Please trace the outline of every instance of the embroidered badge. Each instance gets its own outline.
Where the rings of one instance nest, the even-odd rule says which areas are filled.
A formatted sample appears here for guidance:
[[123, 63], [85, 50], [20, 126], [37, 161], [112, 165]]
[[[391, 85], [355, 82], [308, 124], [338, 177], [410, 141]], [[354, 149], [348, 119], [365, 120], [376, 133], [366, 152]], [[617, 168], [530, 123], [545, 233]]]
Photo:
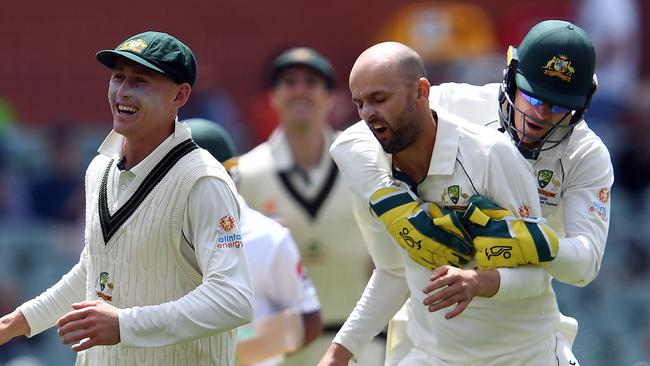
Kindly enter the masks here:
[[[561, 182], [556, 178], [554, 178], [554, 172], [551, 170], [545, 169], [539, 171], [537, 175], [538, 188], [538, 192], [541, 196], [540, 197], [540, 203], [546, 203], [547, 199], [542, 198], [555, 198], [557, 194], [557, 190], [561, 187]], [[544, 189], [548, 187], [548, 189]]]
[[96, 293], [98, 297], [99, 297], [105, 301], [110, 302], [112, 301], [112, 292], [115, 286], [110, 281], [110, 277], [108, 272], [101, 272], [99, 276], [97, 289]]
[[530, 208], [527, 204], [523, 204], [519, 207], [518, 212], [521, 218], [522, 217], [526, 217], [530, 216]]
[[463, 191], [460, 185], [451, 185], [446, 188], [442, 193], [440, 197], [440, 201], [446, 208], [454, 210], [465, 210], [467, 207], [467, 205], [458, 204], [461, 200], [466, 203], [469, 198], [469, 195]]
[[134, 52], [139, 54], [143, 52], [148, 46], [148, 45], [143, 39], [137, 38], [139, 39], [132, 39], [128, 40], [121, 45], [119, 46], [117, 50], [121, 51], [125, 51], [123, 50]]
[[563, 80], [569, 82], [571, 81], [571, 77], [575, 72], [574, 68], [571, 66], [571, 62], [566, 55], [561, 54], [558, 56], [554, 56], [551, 60], [547, 61], [546, 65], [542, 67], [545, 71], [544, 70], [544, 75], [558, 77]]

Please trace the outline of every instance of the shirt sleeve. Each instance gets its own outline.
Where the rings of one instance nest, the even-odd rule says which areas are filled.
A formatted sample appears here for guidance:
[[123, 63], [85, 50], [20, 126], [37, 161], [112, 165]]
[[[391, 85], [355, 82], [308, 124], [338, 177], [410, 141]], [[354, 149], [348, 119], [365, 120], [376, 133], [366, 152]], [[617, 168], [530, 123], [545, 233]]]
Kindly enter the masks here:
[[409, 296], [409, 292], [404, 272], [403, 258], [396, 245], [388, 235], [383, 227], [371, 214], [368, 208], [356, 196], [353, 209], [362, 234], [376, 267], [374, 272], [359, 301], [333, 341], [340, 344], [354, 354], [355, 358], [359, 356], [367, 344], [387, 325], [389, 321], [401, 307]]
[[350, 315], [335, 337], [333, 342], [343, 345], [357, 360], [371, 339], [381, 331], [406, 301], [409, 296], [409, 291], [404, 279], [377, 268], [370, 279], [360, 299]]
[[85, 300], [87, 260], [87, 248], [85, 247], [80, 256], [80, 261], [53, 286], [37, 297], [19, 306], [18, 309], [25, 317], [30, 327], [30, 333], [28, 337], [34, 336], [55, 325], [57, 320], [72, 309], [71, 304]]
[[[541, 209], [531, 166], [508, 140], [503, 142], [495, 144], [491, 153], [483, 184], [487, 189], [488, 199], [520, 216], [524, 215], [536, 217], [541, 217]], [[537, 266], [523, 266], [515, 268], [502, 268], [498, 269], [500, 276], [500, 286], [493, 298], [500, 300], [520, 299], [539, 295], [547, 288], [550, 282], [549, 275], [545, 268]]]
[[302, 313], [310, 313], [320, 309], [320, 303], [315, 289], [302, 263], [300, 255], [296, 244], [288, 229], [284, 228], [279, 228], [279, 232], [272, 236], [277, 241], [269, 269], [269, 274], [265, 291], [273, 303], [282, 309], [294, 308], [298, 309]]
[[609, 227], [609, 217], [611, 202], [611, 188], [614, 179], [612, 166], [608, 151], [603, 145], [599, 143], [585, 154], [579, 157], [571, 157], [577, 161], [576, 167], [566, 175], [570, 177], [568, 187], [562, 192], [565, 238], [560, 239], [558, 254], [547, 269], [557, 280], [565, 283], [582, 287], [590, 283], [598, 274], [605, 248]]
[[357, 195], [368, 202], [373, 192], [379, 188], [394, 186], [392, 175], [390, 158], [383, 151], [380, 145], [363, 120], [341, 132], [330, 148], [330, 153], [349, 188]]
[[[207, 336], [235, 328], [251, 321], [253, 314], [253, 302], [252, 281], [249, 266], [241, 240], [239, 225], [239, 209], [235, 195], [224, 181], [215, 177], [205, 177], [198, 180], [191, 190], [186, 208], [185, 221], [183, 231], [195, 248], [196, 258], [203, 277], [202, 283], [188, 294], [174, 301], [156, 305], [119, 309], [119, 321], [121, 341], [122, 345], [128, 347], [155, 347], [169, 345]], [[221, 221], [225, 225], [217, 225]]]

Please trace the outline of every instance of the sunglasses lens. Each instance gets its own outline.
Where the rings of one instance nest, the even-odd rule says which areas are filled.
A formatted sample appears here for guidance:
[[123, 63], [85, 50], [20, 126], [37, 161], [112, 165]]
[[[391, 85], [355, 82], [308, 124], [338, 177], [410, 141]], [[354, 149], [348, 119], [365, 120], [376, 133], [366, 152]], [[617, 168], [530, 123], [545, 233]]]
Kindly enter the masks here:
[[571, 112], [572, 110], [568, 108], [556, 106], [552, 106], [551, 110], [553, 114], [554, 113], [561, 113], [565, 114]]
[[[538, 107], [543, 105], [547, 103], [546, 102], [526, 94], [522, 92], [521, 94], [524, 98], [526, 100], [532, 105], [535, 107]], [[552, 107], [551, 105], [551, 112], [554, 113], [567, 113], [571, 112], [571, 109], [563, 107], [553, 105]]]

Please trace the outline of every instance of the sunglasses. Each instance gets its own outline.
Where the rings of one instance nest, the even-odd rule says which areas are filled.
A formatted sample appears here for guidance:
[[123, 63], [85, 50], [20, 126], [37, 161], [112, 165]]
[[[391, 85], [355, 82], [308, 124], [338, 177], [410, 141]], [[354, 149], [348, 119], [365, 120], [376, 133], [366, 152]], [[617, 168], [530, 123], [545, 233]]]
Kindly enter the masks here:
[[[539, 107], [549, 103], [543, 101], [532, 96], [528, 95], [522, 91], [520, 93], [523, 98], [528, 102], [535, 107]], [[551, 108], [551, 112], [554, 113], [569, 113], [573, 110], [569, 108], [552, 105]]]

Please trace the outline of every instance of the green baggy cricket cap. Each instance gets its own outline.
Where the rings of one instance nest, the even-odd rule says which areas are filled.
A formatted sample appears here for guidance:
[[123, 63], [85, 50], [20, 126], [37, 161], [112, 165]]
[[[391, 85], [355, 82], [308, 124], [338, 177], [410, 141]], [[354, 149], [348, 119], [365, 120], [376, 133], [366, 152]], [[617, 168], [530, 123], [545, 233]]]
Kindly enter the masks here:
[[187, 123], [187, 124], [191, 131], [192, 138], [201, 148], [205, 149], [220, 162], [224, 162], [237, 155], [237, 153], [233, 139], [226, 130], [214, 122], [200, 118], [191, 118], [182, 122]]
[[186, 82], [193, 86], [196, 80], [197, 69], [195, 58], [189, 47], [174, 37], [166, 33], [154, 31], [149, 31], [132, 36], [121, 43], [113, 50], [105, 50], [99, 51], [96, 55], [97, 60], [106, 66], [112, 69], [115, 65], [118, 57], [124, 57], [141, 65], [165, 75], [179, 84]]
[[286, 50], [277, 57], [273, 62], [270, 72], [270, 82], [271, 86], [275, 85], [281, 72], [289, 67], [298, 66], [303, 66], [312, 69], [321, 75], [325, 80], [328, 89], [331, 90], [334, 88], [334, 70], [329, 61], [314, 49], [306, 47], [295, 47]]
[[566, 107], [576, 110], [582, 109], [593, 90], [593, 79], [595, 67], [595, 51], [591, 40], [585, 31], [572, 23], [560, 20], [546, 20], [535, 25], [526, 35], [517, 49], [518, 64], [516, 72], [516, 86], [526, 93], [554, 105]]

